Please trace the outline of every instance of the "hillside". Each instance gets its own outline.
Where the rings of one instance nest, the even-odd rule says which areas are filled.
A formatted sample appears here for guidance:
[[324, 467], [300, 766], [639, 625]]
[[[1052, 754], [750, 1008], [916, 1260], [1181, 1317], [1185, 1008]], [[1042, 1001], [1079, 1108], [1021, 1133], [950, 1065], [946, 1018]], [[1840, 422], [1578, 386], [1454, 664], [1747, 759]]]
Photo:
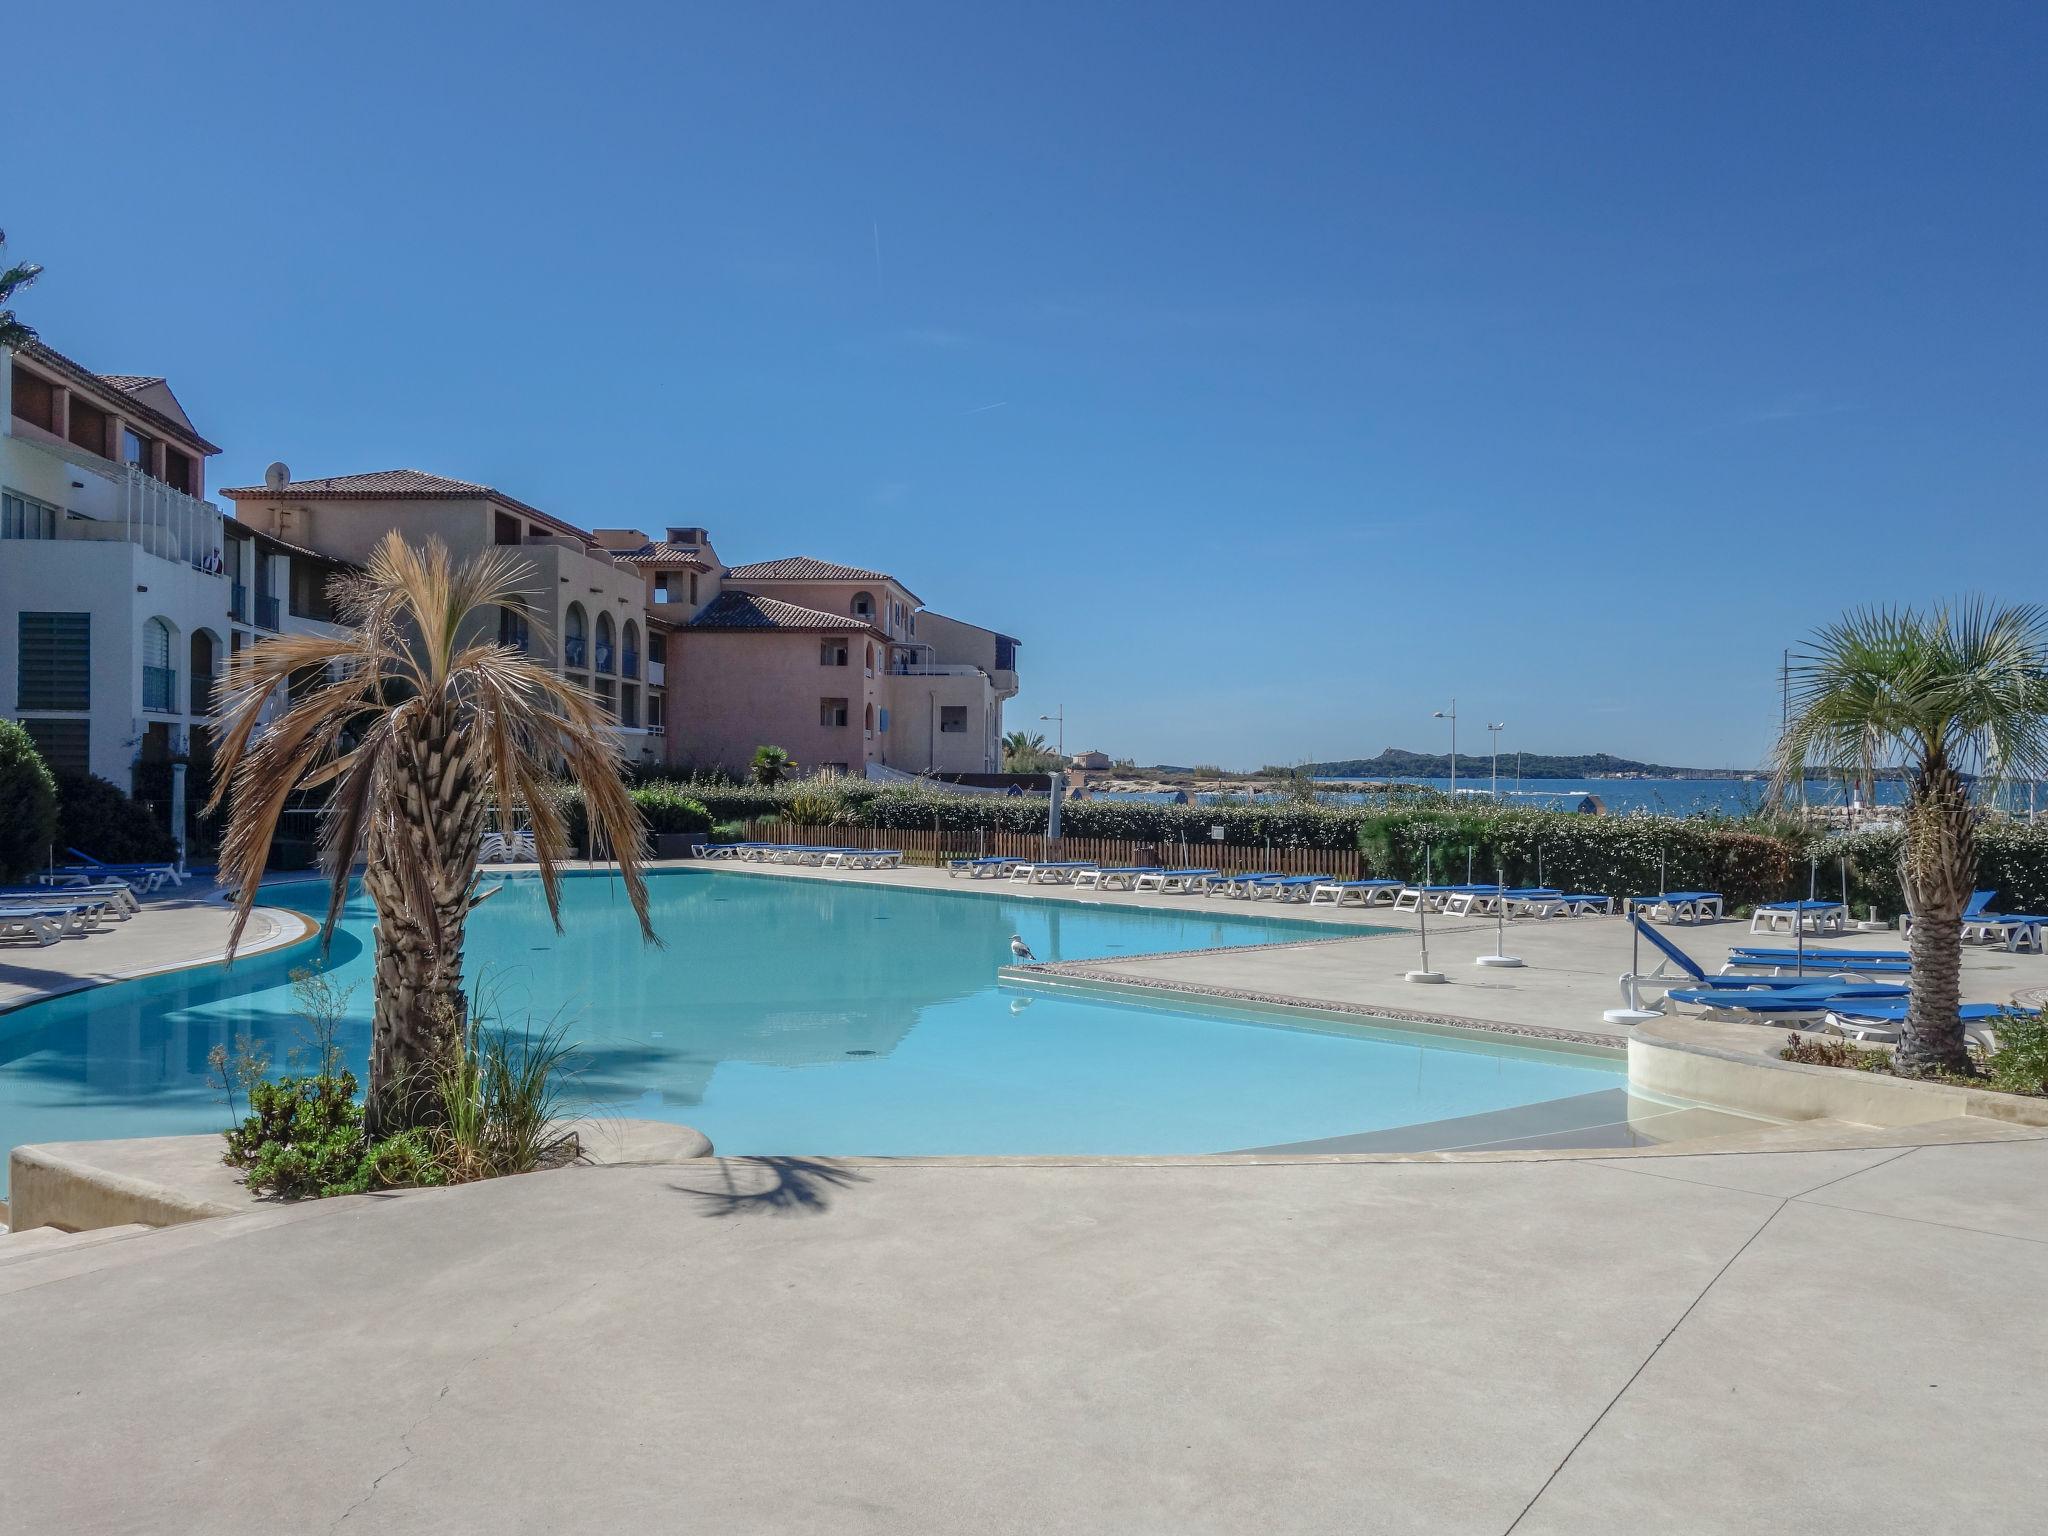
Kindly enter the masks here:
[[[1602, 753], [1570, 755], [1523, 752], [1519, 761], [1522, 778], [1567, 778], [1636, 777], [1695, 779], [1738, 779], [1755, 770], [1687, 768], [1649, 763]], [[1378, 778], [1398, 777], [1445, 778], [1451, 773], [1451, 756], [1387, 748], [1374, 758], [1330, 761], [1303, 765], [1308, 772], [1317, 777]], [[1488, 754], [1459, 753], [1456, 760], [1460, 777], [1490, 774], [1493, 760]], [[1499, 760], [1504, 771], [1512, 771], [1514, 756], [1504, 752]]]

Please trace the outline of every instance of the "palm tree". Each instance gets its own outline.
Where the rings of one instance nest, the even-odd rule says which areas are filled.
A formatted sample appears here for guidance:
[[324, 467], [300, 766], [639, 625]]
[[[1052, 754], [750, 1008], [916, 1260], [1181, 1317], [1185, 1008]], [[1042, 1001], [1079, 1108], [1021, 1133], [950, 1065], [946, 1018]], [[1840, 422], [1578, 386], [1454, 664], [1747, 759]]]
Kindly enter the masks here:
[[[601, 702], [511, 647], [462, 637], [495, 626], [497, 608], [529, 613], [531, 569], [515, 551], [493, 549], [457, 565], [438, 539], [415, 549], [394, 530], [380, 541], [363, 572], [330, 585], [345, 632], [335, 637], [302, 633], [263, 641], [231, 658], [218, 712], [217, 784], [209, 810], [232, 797], [219, 874], [237, 893], [229, 956], [243, 933], [281, 812], [296, 791], [330, 789], [319, 843], [331, 891], [321, 938], [330, 939], [357, 859], [376, 910], [373, 1037], [365, 1110], [368, 1128], [381, 1134], [435, 1112], [416, 1089], [454, 1058], [467, 1023], [462, 974], [465, 920], [477, 901], [478, 853], [489, 815], [503, 826], [522, 808], [529, 817], [542, 890], [559, 931], [559, 869], [572, 850], [550, 777], [561, 771], [581, 787], [593, 847], [612, 850], [645, 939], [654, 944], [640, 862], [644, 825], [621, 777], [617, 745]], [[261, 711], [281, 687], [289, 693], [289, 707], [266, 724]]]
[[[38, 339], [35, 330], [17, 319], [9, 304], [17, 290], [30, 286], [41, 274], [43, 268], [33, 263], [19, 263], [0, 270], [0, 349], [17, 350]], [[0, 230], [0, 248], [4, 248], [6, 238], [4, 230]]]
[[1816, 632], [1809, 651], [1794, 664], [1790, 716], [1774, 754], [1773, 797], [1779, 799], [1813, 767], [1845, 780], [1870, 777], [1879, 767], [1901, 766], [1909, 775], [1900, 876], [1912, 917], [1910, 1002], [1896, 1058], [1900, 1070], [1912, 1074], [1969, 1069], [1960, 1019], [1961, 917], [1978, 876], [1971, 780], [1992, 790], [2005, 778], [2039, 778], [2048, 770], [2048, 610], [2032, 604], [2000, 609], [1973, 598], [1926, 614], [1909, 609], [1859, 610]]
[[775, 786], [797, 769], [798, 765], [786, 750], [778, 746], [764, 745], [757, 748], [750, 765], [750, 775], [755, 783], [767, 787]]
[[1052, 762], [1052, 753], [1043, 734], [1028, 734], [1021, 730], [1005, 733], [1002, 742], [1005, 766], [1011, 772], [1035, 772], [1046, 768]]

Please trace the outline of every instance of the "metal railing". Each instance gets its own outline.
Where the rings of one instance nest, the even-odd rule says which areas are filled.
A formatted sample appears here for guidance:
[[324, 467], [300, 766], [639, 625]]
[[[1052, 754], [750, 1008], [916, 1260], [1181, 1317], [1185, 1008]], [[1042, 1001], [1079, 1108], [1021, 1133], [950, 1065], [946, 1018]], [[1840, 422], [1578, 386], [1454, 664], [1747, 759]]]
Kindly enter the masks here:
[[174, 668], [143, 665], [143, 707], [147, 712], [176, 713], [177, 674]]
[[587, 641], [585, 637], [577, 636], [567, 636], [563, 642], [563, 650], [564, 666], [575, 669], [583, 669], [587, 664]]
[[257, 595], [255, 602], [255, 622], [258, 627], [275, 631], [279, 629], [279, 599], [275, 596]]
[[249, 589], [245, 584], [235, 583], [231, 587], [230, 615], [233, 620], [245, 623], [249, 622]]

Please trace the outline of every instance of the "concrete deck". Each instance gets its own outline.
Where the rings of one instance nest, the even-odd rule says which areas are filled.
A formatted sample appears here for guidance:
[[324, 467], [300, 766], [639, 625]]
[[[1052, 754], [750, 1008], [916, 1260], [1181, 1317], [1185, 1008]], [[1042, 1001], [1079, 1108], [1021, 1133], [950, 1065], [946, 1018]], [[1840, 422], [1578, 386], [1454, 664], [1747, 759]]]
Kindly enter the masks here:
[[[143, 899], [141, 912], [126, 921], [105, 921], [97, 931], [67, 938], [45, 948], [15, 942], [0, 945], [0, 1012], [40, 999], [108, 982], [223, 959], [233, 916], [216, 885], [197, 879]], [[296, 940], [309, 931], [298, 915], [260, 906], [252, 914], [240, 952], [249, 955]]]
[[8, 1424], [6, 1523], [22, 1530], [231, 1533], [292, 1531], [1145, 1532], [1745, 1533], [2002, 1532], [2030, 1527], [2048, 1496], [2048, 1466], [2026, 1452], [2048, 1407], [2048, 1339], [1998, 1316], [2048, 1283], [2048, 1143], [2009, 1130], [1999, 1140], [1844, 1151], [1397, 1164], [1322, 1161], [1062, 1167], [724, 1161], [550, 1173], [468, 1188], [336, 1201], [194, 1224], [0, 1265], [0, 1421]]

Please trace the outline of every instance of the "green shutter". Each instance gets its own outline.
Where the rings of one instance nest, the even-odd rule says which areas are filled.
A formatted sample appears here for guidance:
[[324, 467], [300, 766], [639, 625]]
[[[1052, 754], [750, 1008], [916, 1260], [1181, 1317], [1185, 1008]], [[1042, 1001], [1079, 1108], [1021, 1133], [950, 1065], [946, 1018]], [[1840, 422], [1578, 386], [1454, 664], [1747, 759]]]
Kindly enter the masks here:
[[83, 775], [89, 771], [89, 724], [86, 720], [37, 718], [29, 717], [20, 722], [53, 773]]
[[43, 613], [23, 611], [19, 616], [17, 709], [25, 710], [88, 710], [90, 706], [90, 615], [86, 613]]

